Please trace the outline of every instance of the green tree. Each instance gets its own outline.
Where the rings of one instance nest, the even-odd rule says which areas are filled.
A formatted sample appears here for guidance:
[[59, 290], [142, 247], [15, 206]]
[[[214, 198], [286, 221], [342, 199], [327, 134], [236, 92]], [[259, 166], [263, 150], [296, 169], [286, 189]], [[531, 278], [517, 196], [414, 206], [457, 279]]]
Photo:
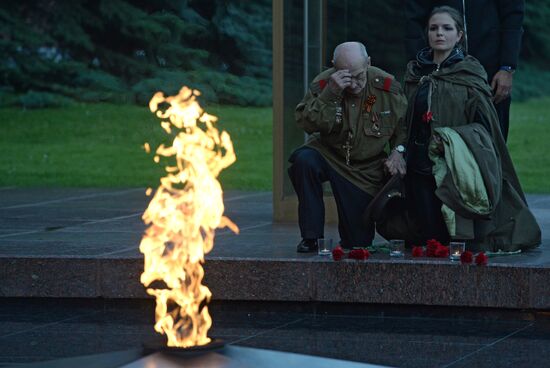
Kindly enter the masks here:
[[271, 44], [270, 40], [271, 12], [270, 2], [264, 0], [253, 5], [245, 1], [230, 4], [217, 0], [202, 1], [172, 0], [151, 1], [141, 0], [101, 0], [97, 1], [75, 0], [22, 0], [17, 2], [3, 2], [0, 6], [0, 52], [7, 56], [0, 61], [1, 90], [4, 104], [18, 101], [30, 107], [56, 103], [56, 95], [64, 103], [69, 99], [92, 101], [122, 101], [144, 103], [157, 89], [172, 93], [184, 84], [204, 89], [207, 100], [246, 105], [269, 105], [271, 97]]

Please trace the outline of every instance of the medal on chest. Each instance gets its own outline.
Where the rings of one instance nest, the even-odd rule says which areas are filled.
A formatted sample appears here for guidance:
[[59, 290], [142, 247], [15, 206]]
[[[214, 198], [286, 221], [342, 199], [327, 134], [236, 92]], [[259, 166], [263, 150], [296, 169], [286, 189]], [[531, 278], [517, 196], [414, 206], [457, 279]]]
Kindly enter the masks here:
[[352, 144], [353, 134], [350, 132], [348, 132], [348, 135], [345, 144], [341, 147], [343, 148], [345, 152], [345, 156], [346, 164], [347, 166], [351, 166], [350, 162], [351, 154], [351, 149], [353, 148]]
[[364, 110], [366, 113], [370, 113], [372, 111], [372, 107], [373, 107], [377, 99], [375, 95], [369, 95], [366, 99], [364, 103]]
[[373, 107], [376, 102], [377, 99], [375, 95], [369, 95], [366, 99], [364, 103], [364, 111], [365, 113], [369, 113], [371, 116], [372, 127], [372, 131], [377, 132], [381, 131], [380, 130], [379, 119], [379, 115], [377, 112], [373, 111]]
[[372, 111], [372, 108], [376, 102], [376, 96], [374, 95], [369, 95], [365, 101], [363, 105], [363, 110], [365, 113], [370, 114], [372, 123], [372, 131], [375, 132], [379, 132], [380, 130], [380, 124], [377, 122], [381, 119], [379, 115], [376, 111]]

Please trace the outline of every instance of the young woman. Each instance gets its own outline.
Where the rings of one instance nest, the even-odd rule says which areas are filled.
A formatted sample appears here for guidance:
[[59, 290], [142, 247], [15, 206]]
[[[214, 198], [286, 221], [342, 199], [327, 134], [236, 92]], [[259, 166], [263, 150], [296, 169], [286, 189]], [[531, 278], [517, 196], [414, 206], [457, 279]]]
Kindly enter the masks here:
[[469, 248], [473, 250], [500, 251], [512, 251], [534, 247], [540, 244], [540, 229], [528, 207], [500, 130], [497, 116], [491, 101], [492, 94], [485, 71], [477, 60], [463, 51], [464, 29], [460, 13], [453, 8], [445, 6], [435, 8], [430, 15], [427, 26], [428, 47], [418, 52], [416, 60], [408, 63], [405, 78], [405, 91], [409, 104], [407, 117], [409, 133], [407, 148], [407, 203], [409, 214], [416, 220], [419, 230], [412, 238], [414, 242], [421, 243], [433, 238], [445, 243], [452, 239], [466, 240]]

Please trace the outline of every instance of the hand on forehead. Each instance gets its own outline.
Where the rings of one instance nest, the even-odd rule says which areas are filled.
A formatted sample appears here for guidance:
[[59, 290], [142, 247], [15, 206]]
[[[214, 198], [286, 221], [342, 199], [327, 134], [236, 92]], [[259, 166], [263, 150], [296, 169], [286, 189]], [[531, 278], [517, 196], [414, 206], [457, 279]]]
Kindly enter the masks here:
[[352, 76], [356, 76], [364, 72], [367, 66], [367, 62], [363, 60], [363, 61], [356, 63], [345, 63], [340, 66], [336, 66], [337, 71], [338, 70], [345, 70], [351, 74]]

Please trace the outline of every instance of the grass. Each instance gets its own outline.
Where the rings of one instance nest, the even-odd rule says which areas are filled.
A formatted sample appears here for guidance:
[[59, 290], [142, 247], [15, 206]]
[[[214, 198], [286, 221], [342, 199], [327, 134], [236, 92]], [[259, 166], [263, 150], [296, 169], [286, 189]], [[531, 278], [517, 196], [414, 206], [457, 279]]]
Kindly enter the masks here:
[[[152, 155], [146, 155], [141, 147], [146, 140], [154, 147], [167, 138], [154, 116], [145, 108], [126, 105], [98, 104], [81, 104], [75, 106], [57, 109], [24, 110], [18, 109], [0, 109], [0, 146], [2, 150], [0, 157], [0, 186], [120, 187], [156, 186], [162, 174], [162, 168], [151, 161]], [[247, 108], [228, 106], [213, 106], [206, 109], [209, 113], [220, 117], [219, 127], [228, 131], [232, 136], [237, 156], [237, 162], [222, 172], [220, 179], [224, 187], [230, 189], [271, 190], [272, 179], [272, 108]], [[511, 126], [508, 145], [517, 171], [525, 191], [532, 193], [550, 193], [550, 157], [546, 148], [550, 139], [550, 97], [511, 105]]]
[[550, 193], [550, 157], [549, 153], [550, 137], [550, 97], [540, 99], [532, 100], [525, 102], [512, 104], [510, 122], [510, 129], [508, 141], [509, 150], [524, 191], [530, 193]]
[[[147, 140], [153, 148], [169, 138], [160, 127], [159, 120], [146, 108], [127, 105], [97, 104], [80, 104], [71, 107], [34, 110], [0, 109], [0, 146], [2, 150], [0, 157], [0, 186], [54, 186], [77, 187], [122, 187], [157, 186], [163, 172], [161, 167], [153, 163], [151, 155], [147, 155], [141, 147]], [[219, 127], [228, 131], [233, 139], [238, 161], [220, 174], [225, 188], [267, 190], [271, 189], [272, 167], [272, 150], [271, 135], [272, 127], [271, 108], [246, 108], [227, 106], [213, 106], [206, 111], [220, 117]]]

